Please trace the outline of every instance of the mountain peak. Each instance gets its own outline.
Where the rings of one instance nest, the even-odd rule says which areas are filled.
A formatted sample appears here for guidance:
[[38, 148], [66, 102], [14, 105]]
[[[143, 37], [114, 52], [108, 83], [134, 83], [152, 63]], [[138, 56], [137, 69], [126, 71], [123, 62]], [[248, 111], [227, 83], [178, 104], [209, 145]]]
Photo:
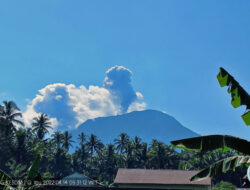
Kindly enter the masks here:
[[173, 117], [167, 114], [160, 111], [154, 110], [145, 110], [143, 111], [136, 111], [128, 113], [121, 115], [105, 117], [101, 117], [93, 119], [88, 120], [82, 124], [76, 129], [72, 131], [74, 137], [83, 132], [88, 135], [94, 134], [102, 140], [105, 144], [112, 143], [114, 139], [118, 137], [118, 135], [124, 132], [128, 134], [131, 137], [139, 136], [143, 142], [151, 143], [152, 139], [156, 139], [163, 142], [168, 143], [173, 140], [198, 136], [200, 135], [185, 127], [180, 123]]

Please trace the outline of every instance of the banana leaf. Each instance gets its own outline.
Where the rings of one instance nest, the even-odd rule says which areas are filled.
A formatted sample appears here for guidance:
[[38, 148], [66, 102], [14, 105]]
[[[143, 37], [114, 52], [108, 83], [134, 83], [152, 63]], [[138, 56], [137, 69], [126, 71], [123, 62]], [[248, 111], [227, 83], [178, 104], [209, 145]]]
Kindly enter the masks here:
[[[243, 105], [246, 105], [246, 109], [249, 110], [250, 108], [250, 97], [249, 95], [240, 85], [225, 69], [221, 67], [220, 70], [219, 74], [217, 75], [217, 79], [221, 87], [227, 86], [229, 87], [228, 92], [229, 93], [231, 93], [231, 97], [232, 97], [231, 103], [234, 108], [236, 108]], [[246, 113], [242, 115], [242, 119], [243, 119], [246, 125], [250, 125], [250, 111], [247, 111]]]
[[247, 112], [242, 115], [242, 119], [243, 119], [246, 125], [250, 125], [250, 111]]
[[0, 185], [4, 185], [4, 183], [12, 180], [12, 179], [9, 175], [4, 172], [5, 171], [0, 170]]
[[5, 171], [0, 170], [0, 188], [4, 190], [7, 190], [11, 189], [11, 186], [7, 185], [9, 184], [7, 183], [12, 181], [12, 179], [9, 175], [4, 172]]
[[38, 175], [38, 171], [40, 164], [41, 159], [41, 155], [37, 155], [36, 159], [35, 160], [30, 167], [27, 172], [27, 178], [25, 179], [30, 180], [31, 180], [35, 179]]
[[184, 149], [190, 150], [205, 151], [211, 151], [217, 149], [221, 149], [225, 151], [231, 150], [233, 149], [238, 151], [244, 154], [250, 155], [250, 142], [244, 139], [242, 139], [237, 137], [226, 135], [210, 135], [206, 136], [196, 137], [192, 138], [184, 139], [173, 141], [171, 143], [174, 147]]
[[24, 184], [24, 188], [22, 189], [27, 189], [29, 188], [27, 187], [32, 185], [27, 182], [31, 182], [37, 178], [39, 174], [39, 168], [41, 159], [41, 155], [39, 154], [38, 154], [35, 160], [29, 168], [27, 172], [27, 176]]
[[0, 178], [1, 182], [4, 181], [8, 181], [13, 179], [8, 175], [8, 174], [1, 170], [0, 171]]
[[250, 156], [233, 156], [219, 161], [206, 168], [202, 170], [191, 178], [190, 180], [193, 181], [199, 181], [209, 177], [213, 177], [217, 175], [222, 173], [226, 173], [227, 171], [231, 170], [235, 171], [235, 168], [245, 164], [250, 164]]
[[17, 190], [34, 189], [38, 189], [42, 186], [40, 185], [32, 185], [32, 186], [26, 182], [31, 181], [35, 179], [39, 174], [38, 170], [40, 165], [41, 157], [41, 156], [42, 155], [38, 154], [35, 160], [29, 168], [27, 172], [27, 176], [25, 181], [24, 186], [21, 185], [16, 188], [9, 186], [7, 182], [12, 180], [12, 178], [6, 174], [6, 173], [1, 170], [0, 171], [0, 189], [8, 190], [13, 189]]

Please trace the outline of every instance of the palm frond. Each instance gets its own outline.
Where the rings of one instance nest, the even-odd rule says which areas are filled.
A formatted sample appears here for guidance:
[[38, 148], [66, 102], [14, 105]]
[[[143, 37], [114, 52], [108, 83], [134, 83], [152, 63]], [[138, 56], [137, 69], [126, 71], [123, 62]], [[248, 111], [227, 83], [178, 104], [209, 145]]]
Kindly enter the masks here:
[[20, 112], [14, 112], [16, 113], [12, 113], [9, 117], [11, 119], [13, 119], [17, 117], [21, 117], [22, 119], [22, 113]]
[[21, 121], [16, 119], [13, 119], [12, 122], [22, 126], [24, 126], [24, 122]]

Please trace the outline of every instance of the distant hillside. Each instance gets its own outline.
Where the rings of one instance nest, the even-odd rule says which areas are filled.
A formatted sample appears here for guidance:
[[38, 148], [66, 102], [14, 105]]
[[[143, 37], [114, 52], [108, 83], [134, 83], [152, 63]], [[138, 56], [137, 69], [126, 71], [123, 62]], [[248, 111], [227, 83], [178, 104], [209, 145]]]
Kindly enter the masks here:
[[168, 143], [173, 140], [191, 137], [199, 136], [200, 135], [183, 126], [173, 117], [159, 111], [151, 110], [147, 110], [143, 111], [137, 111], [122, 115], [106, 117], [96, 118], [97, 119], [88, 120], [82, 124], [77, 129], [70, 131], [76, 140], [77, 135], [83, 132], [88, 135], [92, 133], [99, 137], [104, 144], [112, 143], [115, 138], [121, 133], [123, 132], [127, 133], [130, 137], [139, 136], [142, 140], [142, 141], [150, 143], [152, 139], [156, 139], [163, 142]]

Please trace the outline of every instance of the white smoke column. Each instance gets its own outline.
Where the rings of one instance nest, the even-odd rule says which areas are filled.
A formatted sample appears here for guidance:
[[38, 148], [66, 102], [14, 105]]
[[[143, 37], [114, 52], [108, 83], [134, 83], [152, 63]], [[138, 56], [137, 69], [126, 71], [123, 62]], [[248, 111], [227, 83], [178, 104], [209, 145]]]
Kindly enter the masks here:
[[128, 69], [122, 66], [117, 66], [117, 65], [107, 70], [106, 75], [106, 76], [103, 83], [105, 88], [107, 88], [112, 94], [121, 106], [122, 110], [121, 109], [122, 113], [123, 113], [127, 112], [130, 104], [136, 100], [137, 98], [136, 94], [132, 87], [131, 82], [132, 72]]

